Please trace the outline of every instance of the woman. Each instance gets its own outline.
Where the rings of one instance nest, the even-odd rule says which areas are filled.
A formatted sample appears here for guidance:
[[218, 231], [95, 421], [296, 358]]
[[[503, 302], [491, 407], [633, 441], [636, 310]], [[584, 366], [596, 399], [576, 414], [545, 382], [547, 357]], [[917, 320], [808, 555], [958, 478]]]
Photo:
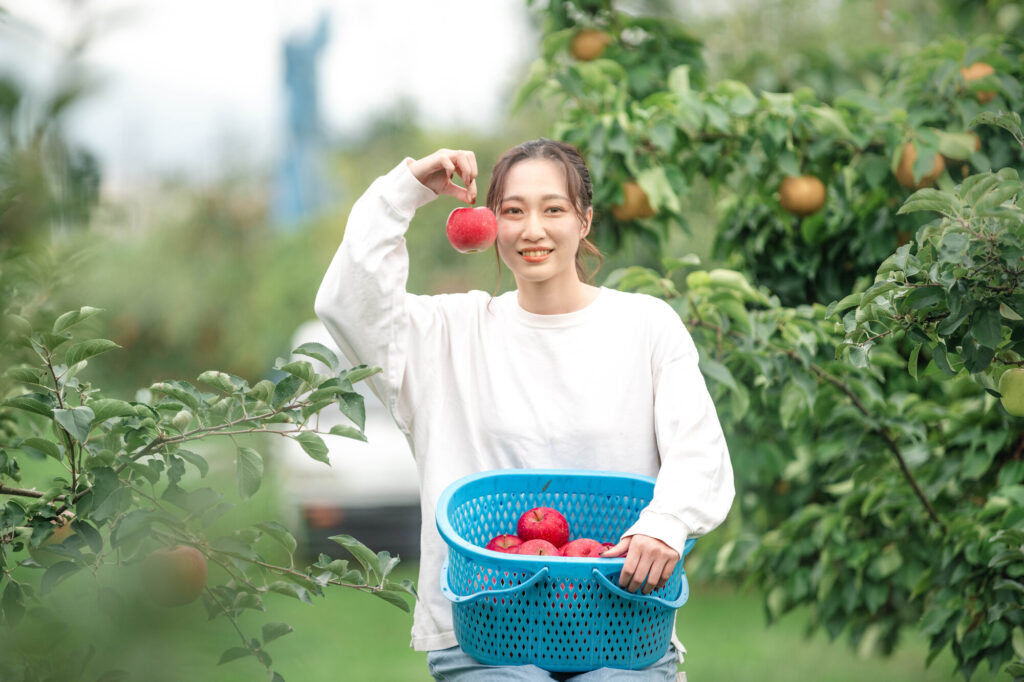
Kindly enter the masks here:
[[[342, 242], [317, 293], [315, 310], [350, 361], [383, 367], [370, 384], [409, 439], [420, 474], [422, 515], [419, 595], [412, 633], [412, 647], [425, 652], [436, 679], [552, 679], [535, 666], [487, 668], [460, 651], [452, 630], [451, 607], [437, 586], [446, 548], [434, 525], [435, 502], [447, 484], [470, 473], [501, 468], [557, 468], [625, 471], [657, 477], [653, 501], [606, 556], [626, 556], [620, 582], [625, 589], [648, 592], [663, 586], [678, 561], [687, 537], [705, 534], [723, 521], [734, 496], [731, 465], [721, 427], [697, 365], [697, 350], [677, 314], [663, 300], [594, 286], [585, 281], [583, 254], [597, 251], [586, 239], [593, 220], [591, 176], [577, 150], [563, 143], [542, 139], [523, 143], [503, 155], [493, 170], [486, 203], [498, 216], [497, 252], [514, 277], [518, 289], [493, 298], [482, 290], [434, 297], [406, 293], [409, 261], [403, 236], [416, 209], [443, 194], [471, 204], [476, 200], [478, 170], [473, 152], [442, 149], [418, 160], [407, 159], [374, 183], [353, 207]], [[653, 668], [634, 672], [635, 679], [675, 679], [676, 664], [671, 650]], [[576, 679], [602, 679], [600, 670]]]

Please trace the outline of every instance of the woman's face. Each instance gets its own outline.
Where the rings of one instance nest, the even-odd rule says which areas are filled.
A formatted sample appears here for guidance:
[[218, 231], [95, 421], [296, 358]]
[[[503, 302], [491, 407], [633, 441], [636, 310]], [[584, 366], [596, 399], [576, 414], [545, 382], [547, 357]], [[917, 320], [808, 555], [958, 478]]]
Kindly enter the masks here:
[[546, 159], [528, 159], [517, 163], [509, 169], [497, 214], [498, 225], [497, 248], [502, 259], [512, 271], [520, 289], [528, 282], [537, 283], [552, 281], [579, 281], [575, 266], [575, 258], [580, 242], [589, 231], [592, 209], [588, 209], [586, 223], [581, 223], [569, 194], [565, 172], [559, 164]]

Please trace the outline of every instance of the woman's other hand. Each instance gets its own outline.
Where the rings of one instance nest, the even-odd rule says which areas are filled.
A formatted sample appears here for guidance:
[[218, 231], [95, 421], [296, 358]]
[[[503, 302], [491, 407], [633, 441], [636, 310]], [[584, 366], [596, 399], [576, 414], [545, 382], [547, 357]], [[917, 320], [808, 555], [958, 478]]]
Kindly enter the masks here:
[[636, 592], [642, 585], [644, 595], [664, 586], [673, 572], [680, 557], [679, 553], [660, 540], [649, 536], [637, 534], [623, 539], [616, 545], [602, 553], [602, 557], [609, 558], [627, 555], [619, 580], [620, 586], [630, 592]]
[[[468, 204], [474, 204], [477, 196], [476, 178], [478, 174], [477, 165], [474, 153], [470, 151], [441, 149], [423, 158], [406, 162], [409, 168], [418, 181], [439, 195], [444, 194], [452, 196]], [[452, 180], [456, 173], [462, 180], [466, 187], [455, 184]]]

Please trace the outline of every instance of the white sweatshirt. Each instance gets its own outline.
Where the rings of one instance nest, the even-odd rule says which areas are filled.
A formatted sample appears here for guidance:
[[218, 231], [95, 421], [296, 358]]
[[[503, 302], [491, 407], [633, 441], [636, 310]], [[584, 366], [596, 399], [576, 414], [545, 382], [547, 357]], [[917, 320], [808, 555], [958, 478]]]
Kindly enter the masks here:
[[383, 372], [369, 381], [408, 439], [418, 466], [422, 507], [421, 558], [412, 640], [414, 650], [434, 650], [456, 646], [450, 604], [441, 593], [438, 580], [447, 549], [435, 526], [435, 503], [446, 485], [463, 476], [485, 470], [512, 468], [555, 468], [621, 471], [658, 477], [653, 500], [625, 535], [652, 535], [680, 552], [686, 539], [709, 532], [724, 520], [734, 497], [732, 468], [721, 427], [698, 366], [698, 352], [678, 315], [667, 303], [650, 296], [604, 288], [586, 308], [569, 314], [539, 315], [521, 309], [514, 291], [493, 298], [484, 291], [431, 296], [407, 294], [408, 255], [404, 235], [416, 209], [438, 196], [415, 179], [405, 162], [374, 182], [352, 208], [342, 242], [316, 295], [315, 311], [350, 362], [382, 367]]

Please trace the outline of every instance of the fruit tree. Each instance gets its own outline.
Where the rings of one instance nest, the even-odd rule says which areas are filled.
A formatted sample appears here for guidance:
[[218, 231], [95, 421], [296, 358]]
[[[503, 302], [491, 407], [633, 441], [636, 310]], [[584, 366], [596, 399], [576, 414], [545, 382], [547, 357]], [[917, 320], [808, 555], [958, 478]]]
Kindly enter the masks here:
[[[790, 92], [756, 92], [738, 80], [708, 83], [695, 38], [680, 41], [687, 54], [663, 46], [685, 30], [669, 21], [626, 15], [607, 2], [569, 2], [549, 7], [541, 51], [520, 96], [556, 100], [563, 111], [553, 135], [581, 147], [594, 173], [595, 237], [611, 247], [629, 235], [655, 235], [663, 246], [686, 225], [685, 199], [699, 180], [715, 188], [719, 211], [713, 254], [725, 267], [705, 269], [697, 257], [663, 251], [658, 267], [633, 266], [610, 273], [606, 284], [664, 297], [676, 308], [693, 335], [733, 453], [739, 491], [731, 523], [710, 540], [721, 545], [707, 565], [723, 575], [746, 576], [762, 587], [770, 618], [799, 605], [810, 606], [813, 625], [866, 651], [891, 652], [904, 628], [917, 628], [930, 640], [930, 659], [949, 645], [960, 670], [968, 679], [980, 664], [1024, 676], [1024, 441], [1017, 411], [1021, 390], [1017, 372], [1024, 364], [1024, 213], [1019, 205], [1024, 149], [1020, 126], [1024, 45], [1007, 35], [942, 39], [891, 61], [876, 89], [848, 90], [825, 102], [806, 86]], [[574, 57], [568, 43], [580, 28], [599, 26], [611, 37], [601, 57], [586, 61]], [[653, 208], [646, 216], [615, 216], [626, 182], [637, 182]], [[640, 89], [630, 71], [635, 64], [647, 64]], [[977, 77], [967, 68], [982, 62], [993, 69]]]

